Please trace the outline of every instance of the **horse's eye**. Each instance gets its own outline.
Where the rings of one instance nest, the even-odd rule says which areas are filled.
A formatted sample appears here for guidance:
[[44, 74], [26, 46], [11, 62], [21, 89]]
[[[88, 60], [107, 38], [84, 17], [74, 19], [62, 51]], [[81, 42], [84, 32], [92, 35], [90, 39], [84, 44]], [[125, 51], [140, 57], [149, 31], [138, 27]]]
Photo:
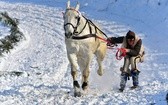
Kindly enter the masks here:
[[76, 15], [75, 19], [79, 19], [81, 17], [77, 16]]

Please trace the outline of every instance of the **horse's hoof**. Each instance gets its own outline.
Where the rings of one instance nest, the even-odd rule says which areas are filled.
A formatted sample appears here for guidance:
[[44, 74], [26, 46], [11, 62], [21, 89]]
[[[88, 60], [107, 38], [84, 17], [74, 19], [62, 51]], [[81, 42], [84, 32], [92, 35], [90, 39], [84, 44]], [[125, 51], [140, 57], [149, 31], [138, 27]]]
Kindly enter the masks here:
[[81, 97], [81, 92], [74, 92], [74, 97]]
[[83, 82], [82, 87], [83, 90], [86, 90], [88, 87], [88, 83], [87, 82]]
[[79, 81], [74, 81], [73, 83], [74, 87], [80, 88], [80, 86], [78, 82]]
[[99, 76], [102, 76], [104, 72], [103, 70], [98, 70], [97, 73]]

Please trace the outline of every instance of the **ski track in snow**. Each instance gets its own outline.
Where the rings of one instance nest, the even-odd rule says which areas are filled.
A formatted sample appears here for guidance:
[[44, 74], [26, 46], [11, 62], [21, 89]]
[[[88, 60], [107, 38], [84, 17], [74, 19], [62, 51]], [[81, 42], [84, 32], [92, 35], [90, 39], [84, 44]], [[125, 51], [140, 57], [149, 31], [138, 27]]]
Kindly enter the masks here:
[[[91, 68], [90, 83], [90, 89], [86, 95], [77, 98], [73, 97], [72, 80], [70, 72], [70, 67], [66, 55], [66, 49], [64, 41], [64, 35], [62, 14], [62, 10], [60, 9], [36, 5], [30, 4], [24, 4], [20, 3], [16, 4], [12, 4], [3, 2], [0, 2], [0, 8], [2, 12], [6, 10], [9, 14], [9, 16], [19, 19], [20, 24], [19, 25], [20, 29], [26, 37], [26, 41], [21, 43], [13, 50], [8, 54], [1, 58], [1, 63], [0, 65], [1, 71], [21, 71], [25, 73], [19, 77], [7, 75], [0, 77], [0, 104], [7, 105], [68, 105], [81, 104], [85, 105], [110, 104], [123, 104], [133, 105], [156, 104], [166, 104], [165, 96], [159, 96], [162, 98], [159, 99], [155, 97], [156, 94], [160, 95], [164, 93], [168, 88], [168, 82], [167, 80], [168, 74], [165, 69], [168, 69], [164, 63], [159, 64], [155, 63], [150, 63], [154, 59], [151, 54], [147, 54], [146, 63], [140, 65], [142, 78], [140, 78], [141, 83], [141, 87], [138, 91], [134, 90], [129, 90], [132, 81], [128, 81], [126, 89], [124, 93], [119, 93], [118, 90], [119, 86], [120, 74], [119, 68], [122, 64], [122, 62], [115, 60], [115, 50], [108, 50], [106, 58], [104, 62], [105, 68], [105, 72], [104, 76], [100, 77], [96, 74], [97, 64], [94, 58], [90, 67]], [[107, 33], [113, 33], [117, 35], [122, 35], [126, 33], [129, 27], [118, 24], [114, 22], [110, 22], [94, 20], [98, 22], [103, 30]], [[158, 74], [151, 71], [159, 69]], [[158, 78], [164, 80], [159, 82]]]

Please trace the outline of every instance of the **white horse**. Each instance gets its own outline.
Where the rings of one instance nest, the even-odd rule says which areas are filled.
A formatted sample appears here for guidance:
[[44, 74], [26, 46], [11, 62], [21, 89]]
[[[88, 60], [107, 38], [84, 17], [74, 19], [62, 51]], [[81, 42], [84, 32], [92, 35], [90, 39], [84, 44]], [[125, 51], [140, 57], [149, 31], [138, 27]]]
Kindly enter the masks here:
[[82, 89], [85, 90], [86, 90], [88, 86], [88, 82], [89, 72], [90, 74], [89, 66], [94, 55], [95, 54], [97, 58], [97, 60], [99, 67], [97, 72], [100, 76], [103, 75], [103, 71], [102, 62], [105, 56], [107, 47], [105, 42], [104, 41], [99, 39], [100, 37], [103, 38], [104, 36], [102, 31], [98, 28], [89, 20], [83, 16], [81, 14], [78, 10], [79, 10], [79, 2], [76, 6], [76, 8], [70, 7], [70, 1], [68, 1], [67, 4], [66, 10], [64, 14], [64, 20], [65, 40], [67, 52], [67, 55], [70, 63], [71, 69], [71, 74], [73, 78], [74, 94], [75, 98], [77, 96], [81, 96], [80, 87], [80, 86], [77, 80], [77, 71], [78, 67], [79, 67], [82, 74]]

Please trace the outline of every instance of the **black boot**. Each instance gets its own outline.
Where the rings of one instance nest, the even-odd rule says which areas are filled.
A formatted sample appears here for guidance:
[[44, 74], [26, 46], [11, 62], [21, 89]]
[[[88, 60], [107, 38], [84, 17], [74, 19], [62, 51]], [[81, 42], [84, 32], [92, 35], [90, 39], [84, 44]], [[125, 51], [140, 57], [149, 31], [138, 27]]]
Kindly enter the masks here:
[[121, 88], [119, 90], [120, 92], [124, 92], [122, 91], [125, 89]]
[[130, 87], [131, 89], [132, 90], [137, 88], [139, 86], [134, 86]]

